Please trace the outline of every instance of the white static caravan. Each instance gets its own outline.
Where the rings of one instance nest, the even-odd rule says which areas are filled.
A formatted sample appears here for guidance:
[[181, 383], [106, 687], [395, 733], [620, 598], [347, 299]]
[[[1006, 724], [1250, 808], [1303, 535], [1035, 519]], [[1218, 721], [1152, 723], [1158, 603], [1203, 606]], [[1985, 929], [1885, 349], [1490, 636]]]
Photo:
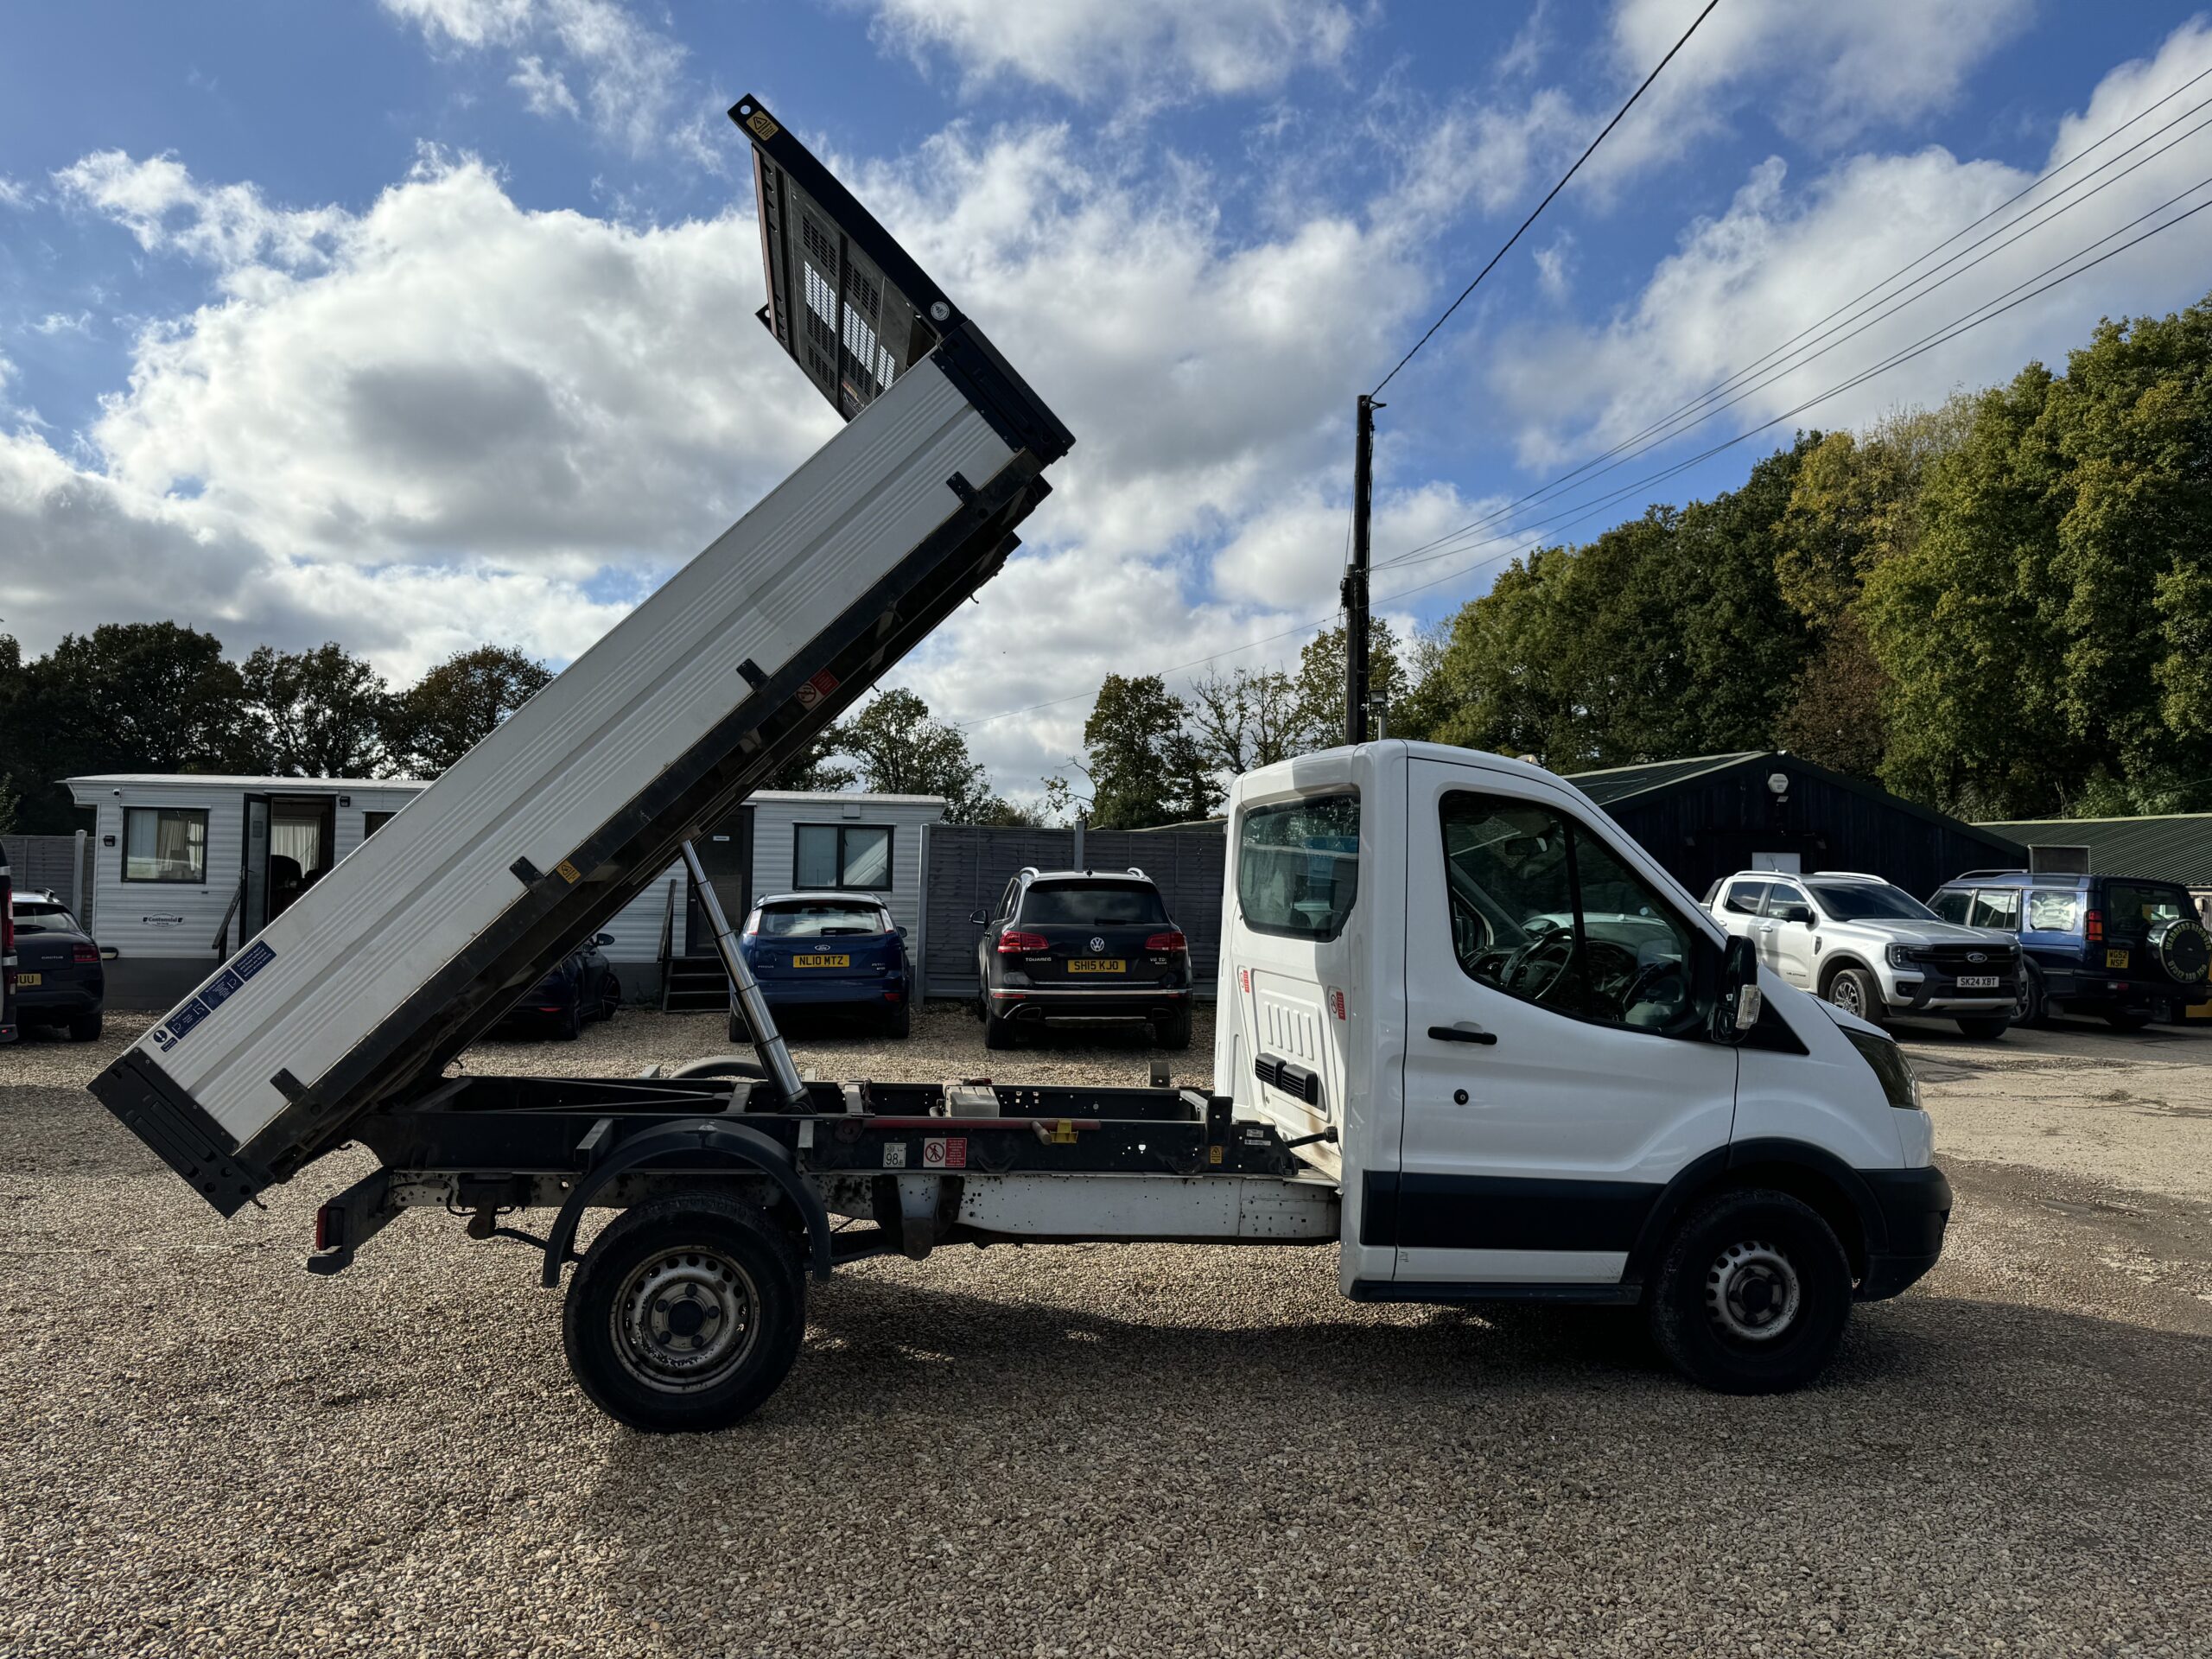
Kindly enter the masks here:
[[[120, 952], [108, 966], [109, 1007], [167, 1008], [427, 785], [416, 779], [261, 778], [186, 774], [111, 774], [67, 779], [78, 804], [96, 811], [94, 882], [87, 921], [102, 944]], [[760, 791], [698, 844], [702, 863], [734, 921], [760, 896], [795, 887], [847, 887], [879, 893], [919, 950], [924, 826], [943, 821], [942, 797]], [[605, 950], [632, 1001], [659, 1000], [664, 925], [675, 957], [711, 957], [712, 938], [680, 863], [672, 866], [605, 925], [616, 941]]]

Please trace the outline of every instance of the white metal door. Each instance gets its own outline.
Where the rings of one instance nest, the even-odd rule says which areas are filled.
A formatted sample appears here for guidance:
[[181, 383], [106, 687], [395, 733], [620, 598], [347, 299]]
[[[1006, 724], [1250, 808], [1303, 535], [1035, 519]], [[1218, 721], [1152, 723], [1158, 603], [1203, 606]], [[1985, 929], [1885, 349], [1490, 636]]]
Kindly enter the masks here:
[[1786, 982], [1805, 988], [1812, 985], [1814, 926], [1806, 921], [1790, 919], [1784, 908], [1794, 906], [1811, 909], [1805, 891], [1794, 884], [1777, 881], [1770, 890], [1766, 905], [1767, 916], [1762, 955]]
[[1737, 1079], [1734, 1050], [1705, 1039], [1692, 991], [1694, 954], [1711, 938], [1669, 899], [1649, 860], [1566, 789], [1489, 770], [1422, 759], [1409, 766], [1407, 864], [1405, 1112], [1401, 1166], [1368, 1201], [1367, 1242], [1395, 1241], [1397, 1280], [1479, 1284], [1615, 1281], [1665, 1180], [1693, 1158], [1727, 1141]]

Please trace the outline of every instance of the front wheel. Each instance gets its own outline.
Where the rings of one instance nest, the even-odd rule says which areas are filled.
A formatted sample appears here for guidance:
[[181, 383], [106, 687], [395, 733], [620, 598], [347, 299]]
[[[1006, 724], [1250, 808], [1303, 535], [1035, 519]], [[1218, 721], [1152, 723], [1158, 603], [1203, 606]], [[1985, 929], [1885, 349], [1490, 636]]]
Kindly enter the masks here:
[[73, 1041], [91, 1041], [99, 1039], [103, 1031], [103, 1016], [100, 1012], [72, 1020], [67, 1027], [67, 1037]]
[[1863, 969], [1847, 967], [1834, 972], [1824, 994], [1830, 1003], [1878, 1026], [1883, 1025], [1885, 1010], [1875, 976]]
[[1782, 1393], [1806, 1385], [1825, 1369], [1839, 1344], [1850, 1310], [1853, 1287], [1849, 1263], [1842, 1245], [1822, 1217], [1800, 1200], [1777, 1191], [1751, 1189], [1722, 1193], [1694, 1210], [1670, 1240], [1646, 1306], [1655, 1340], [1680, 1372], [1701, 1385], [1726, 1394]]
[[2031, 963], [2023, 962], [2020, 979], [2016, 992], [2016, 1002], [2012, 1024], [2023, 1027], [2040, 1027], [2047, 1022], [2048, 1010], [2042, 974]]
[[728, 1200], [693, 1196], [658, 1200], [626, 1211], [599, 1236], [569, 1285], [563, 1313], [563, 1344], [572, 1373], [588, 1397], [607, 1414], [633, 1428], [655, 1433], [709, 1431], [732, 1426], [757, 1410], [781, 1382], [799, 1351], [804, 1327], [803, 1272], [791, 1248], [758, 1211]]
[[1978, 1040], [1993, 1040], [2003, 1037], [2012, 1023], [2012, 1016], [2001, 1014], [1993, 1015], [1958, 1016], [1956, 1023], [1964, 1036]]
[[573, 1003], [560, 1014], [556, 1033], [561, 1041], [573, 1041], [578, 1039], [582, 1032], [582, 1020], [579, 1003]]

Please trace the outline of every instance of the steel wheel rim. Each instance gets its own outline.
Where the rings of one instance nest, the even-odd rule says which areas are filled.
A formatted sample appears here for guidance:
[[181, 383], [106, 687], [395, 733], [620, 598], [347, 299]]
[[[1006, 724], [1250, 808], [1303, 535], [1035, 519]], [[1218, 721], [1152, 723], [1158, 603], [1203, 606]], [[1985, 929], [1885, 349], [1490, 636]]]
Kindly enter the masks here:
[[696, 1247], [656, 1252], [627, 1274], [609, 1313], [613, 1351], [626, 1372], [638, 1381], [662, 1393], [692, 1394], [711, 1389], [727, 1379], [747, 1358], [757, 1339], [759, 1300], [754, 1282], [742, 1265], [717, 1249]]
[[1831, 987], [1830, 1000], [1834, 1004], [1856, 1014], [1864, 1016], [1863, 1001], [1857, 981], [1847, 974], [1838, 977]]
[[1769, 1344], [1794, 1328], [1803, 1301], [1802, 1284], [1795, 1266], [1779, 1246], [1750, 1240], [1722, 1249], [1709, 1268], [1705, 1281], [1705, 1305], [1709, 1319], [1723, 1335], [1740, 1343]]

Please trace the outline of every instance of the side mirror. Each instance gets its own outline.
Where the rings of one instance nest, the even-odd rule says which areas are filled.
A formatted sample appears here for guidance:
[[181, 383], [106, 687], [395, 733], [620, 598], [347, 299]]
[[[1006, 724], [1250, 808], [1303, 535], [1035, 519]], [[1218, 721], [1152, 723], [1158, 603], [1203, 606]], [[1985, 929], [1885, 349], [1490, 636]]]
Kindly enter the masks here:
[[594, 936], [594, 944], [602, 946], [611, 945], [616, 943], [616, 937], [609, 932], [600, 932]]
[[1715, 1041], [1732, 1045], [1741, 1043], [1756, 1026], [1763, 1011], [1763, 995], [1758, 986], [1758, 956], [1755, 946], [1748, 938], [1731, 937], [1724, 948], [1712, 1021], [1712, 1034]]
[[984, 912], [980, 909], [970, 912], [968, 919], [971, 925], [980, 927], [987, 925], [988, 919]]
[[1811, 925], [1814, 919], [1814, 913], [1808, 906], [1791, 904], [1782, 907], [1779, 915], [1783, 921], [1794, 924]]
[[909, 929], [902, 925], [895, 929], [898, 937], [903, 940], [909, 937]]

